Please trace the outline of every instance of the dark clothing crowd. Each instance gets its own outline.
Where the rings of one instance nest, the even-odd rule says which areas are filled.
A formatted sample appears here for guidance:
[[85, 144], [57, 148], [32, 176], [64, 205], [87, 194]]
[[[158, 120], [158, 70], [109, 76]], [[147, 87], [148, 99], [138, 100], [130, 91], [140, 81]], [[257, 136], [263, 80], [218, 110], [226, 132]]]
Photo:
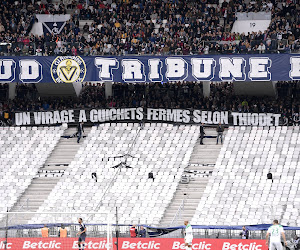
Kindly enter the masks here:
[[212, 83], [210, 86], [210, 94], [207, 98], [203, 94], [203, 85], [201, 82], [153, 83], [116, 83], [112, 85], [112, 96], [105, 97], [105, 84], [101, 83], [95, 84], [86, 83], [78, 97], [44, 97], [40, 96], [34, 84], [18, 84], [16, 88], [16, 95], [14, 99], [8, 99], [8, 84], [0, 85], [0, 120], [8, 121], [12, 117], [12, 113], [18, 111], [42, 111], [72, 109], [107, 108], [118, 108], [137, 107], [195, 109], [214, 111], [224, 111], [264, 113], [281, 113], [284, 119], [284, 123], [289, 124], [298, 125], [300, 120], [299, 116], [300, 112], [300, 81], [292, 81], [290, 82], [278, 82], [276, 87], [277, 97], [240, 96], [235, 94], [233, 84], [225, 82], [221, 83]]
[[[112, 1], [89, 0], [87, 6], [85, 0], [71, 0], [58, 3], [52, 3], [45, 0], [39, 1], [22, 0], [24, 1], [2, 1], [0, 7], [0, 55], [35, 55], [40, 56], [75, 55], [117, 55], [136, 54], [167, 55], [213, 54], [262, 53], [283, 53], [298, 52], [300, 48], [299, 38], [300, 34], [300, 6], [298, 0], [267, 0], [261, 1], [227, 0], [221, 4], [216, 0], [193, 0], [189, 1], [181, 0], [124, 0]], [[271, 13], [271, 22], [269, 28], [264, 32], [240, 33], [232, 33], [232, 27], [238, 12], [246, 13], [263, 11]], [[59, 34], [46, 33], [41, 36], [30, 34], [33, 24], [37, 21], [36, 14], [67, 14], [67, 9], [71, 9], [72, 15]], [[83, 26], [79, 23], [86, 22]]]

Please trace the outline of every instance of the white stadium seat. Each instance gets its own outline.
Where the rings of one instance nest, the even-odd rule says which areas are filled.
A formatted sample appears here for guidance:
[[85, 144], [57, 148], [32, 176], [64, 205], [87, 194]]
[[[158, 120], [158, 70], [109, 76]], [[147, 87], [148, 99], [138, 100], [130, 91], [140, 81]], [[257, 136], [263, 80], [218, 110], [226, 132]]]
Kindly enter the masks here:
[[60, 127], [54, 127], [50, 129], [43, 127], [0, 127], [0, 157], [1, 165], [7, 167], [0, 172], [0, 187], [1, 197], [5, 197], [0, 204], [0, 211], [4, 211], [10, 209], [29, 185], [32, 179], [36, 176], [37, 172], [43, 165], [63, 133], [63, 129]]
[[[300, 167], [299, 154], [300, 142], [299, 129], [291, 127], [262, 128], [262, 127], [235, 127], [229, 129], [227, 134], [213, 173], [202, 198], [199, 203], [197, 210], [192, 220], [192, 224], [212, 224], [213, 222], [217, 225], [248, 225], [253, 224], [268, 223], [275, 218], [281, 220], [282, 224], [296, 225], [299, 216], [297, 211], [300, 199], [296, 197], [300, 195], [299, 176], [296, 172]], [[273, 173], [273, 180], [267, 180], [267, 173]]]
[[[103, 199], [101, 206], [97, 208], [104, 191], [117, 170], [112, 167], [120, 163], [122, 159], [113, 157], [127, 154], [140, 128], [131, 124], [113, 124], [109, 126], [105, 124], [93, 128], [85, 140], [65, 174], [52, 191], [50, 195], [38, 211], [51, 211], [60, 207], [65, 211], [72, 211], [76, 210], [94, 212], [92, 211], [114, 213], [116, 205], [120, 210], [119, 223], [131, 223], [136, 222], [151, 224], [158, 224], [162, 217], [175, 192], [184, 169], [187, 165], [197, 138], [194, 134], [195, 126], [188, 125], [184, 126], [176, 126], [165, 124], [148, 124], [139, 132], [130, 154], [136, 158], [128, 158], [128, 164], [133, 168], [123, 169]], [[33, 217], [30, 223], [42, 223], [49, 215]], [[91, 172], [97, 172], [98, 183], [91, 179]], [[153, 172], [154, 180], [148, 178], [148, 172]], [[95, 217], [95, 221], [99, 222], [100, 218]]]

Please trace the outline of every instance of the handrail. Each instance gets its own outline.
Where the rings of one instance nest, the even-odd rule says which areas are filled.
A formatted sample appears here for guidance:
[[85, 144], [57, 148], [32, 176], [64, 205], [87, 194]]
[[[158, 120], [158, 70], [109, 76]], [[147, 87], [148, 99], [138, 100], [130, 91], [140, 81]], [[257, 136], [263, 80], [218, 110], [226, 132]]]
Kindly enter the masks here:
[[[29, 205], [29, 199], [28, 197], [22, 205], [21, 203], [21, 206], [19, 210], [21, 210], [18, 212], [22, 212], [23, 209], [26, 204], [26, 206], [27, 210], [26, 208], [27, 211], [29, 206], [28, 203]], [[8, 220], [8, 223], [10, 223], [14, 218], [17, 214], [18, 213], [14, 213], [12, 217]], [[10, 212], [7, 212], [7, 216], [9, 213]]]
[[170, 226], [174, 225], [174, 222], [176, 222], [181, 214], [182, 211], [184, 211], [184, 207], [185, 199], [183, 199], [178, 209], [171, 222]]

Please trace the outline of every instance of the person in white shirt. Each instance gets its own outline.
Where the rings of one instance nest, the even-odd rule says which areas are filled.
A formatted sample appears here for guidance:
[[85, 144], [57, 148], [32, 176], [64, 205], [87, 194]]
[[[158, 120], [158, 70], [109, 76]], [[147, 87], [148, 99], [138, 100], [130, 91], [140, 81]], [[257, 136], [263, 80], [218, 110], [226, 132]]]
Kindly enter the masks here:
[[283, 250], [283, 248], [281, 242], [281, 235], [283, 239], [286, 246], [287, 244], [286, 239], [283, 227], [280, 225], [279, 224], [278, 220], [274, 220], [273, 223], [274, 224], [270, 227], [269, 228], [266, 235], [266, 243], [268, 247], [269, 245], [269, 250]]
[[257, 49], [259, 53], [265, 53], [265, 49], [266, 49], [265, 45], [261, 42]]
[[192, 250], [192, 245], [193, 235], [193, 231], [192, 227], [189, 223], [188, 221], [184, 221], [184, 225], [186, 226], [185, 229], [185, 249], [188, 250]]

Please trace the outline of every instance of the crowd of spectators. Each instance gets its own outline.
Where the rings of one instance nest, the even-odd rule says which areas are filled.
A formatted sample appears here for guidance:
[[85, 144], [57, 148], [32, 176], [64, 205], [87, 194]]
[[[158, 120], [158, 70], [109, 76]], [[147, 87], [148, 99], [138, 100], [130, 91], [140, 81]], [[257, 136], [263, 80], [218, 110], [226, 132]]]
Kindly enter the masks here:
[[[188, 1], [184, 0], [108, 0], [104, 1], [96, 0], [89, 0], [87, 6], [85, 0], [68, 0], [59, 4], [52, 4], [44, 1], [34, 2], [27, 0], [20, 2], [3, 1], [0, 5], [0, 43], [9, 45], [0, 45], [0, 54], [5, 55], [95, 55], [153, 54], [181, 54], [185, 55], [192, 54], [225, 53], [287, 53], [293, 51], [299, 51], [300, 47], [299, 41], [300, 31], [300, 6], [297, 0], [256, 0], [252, 1], [240, 0], [226, 0], [221, 5], [215, 0]], [[273, 13], [270, 27], [264, 32], [240, 34], [231, 32], [232, 26], [236, 18], [236, 12], [257, 12], [262, 10]], [[37, 14], [64, 14], [68, 8], [73, 10], [72, 18], [66, 24], [60, 34], [52, 34], [48, 33], [43, 36], [28, 35]], [[92, 23], [88, 22], [80, 29], [79, 20], [92, 20]]]
[[217, 83], [211, 84], [211, 91], [209, 97], [204, 97], [202, 83], [191, 82], [175, 83], [149, 83], [131, 84], [117, 83], [113, 84], [113, 95], [107, 98], [105, 96], [105, 88], [104, 84], [86, 84], [83, 89], [79, 97], [65, 97], [41, 98], [38, 93], [34, 84], [28, 85], [17, 85], [16, 98], [9, 101], [7, 97], [0, 101], [0, 115], [3, 121], [5, 112], [10, 113], [17, 111], [39, 111], [72, 109], [109, 108], [138, 107], [196, 109], [216, 111], [257, 112], [262, 112], [279, 113], [291, 120], [299, 119], [300, 111], [300, 81], [292, 82], [277, 82], [277, 98], [272, 97], [244, 96], [235, 95], [232, 83]]

